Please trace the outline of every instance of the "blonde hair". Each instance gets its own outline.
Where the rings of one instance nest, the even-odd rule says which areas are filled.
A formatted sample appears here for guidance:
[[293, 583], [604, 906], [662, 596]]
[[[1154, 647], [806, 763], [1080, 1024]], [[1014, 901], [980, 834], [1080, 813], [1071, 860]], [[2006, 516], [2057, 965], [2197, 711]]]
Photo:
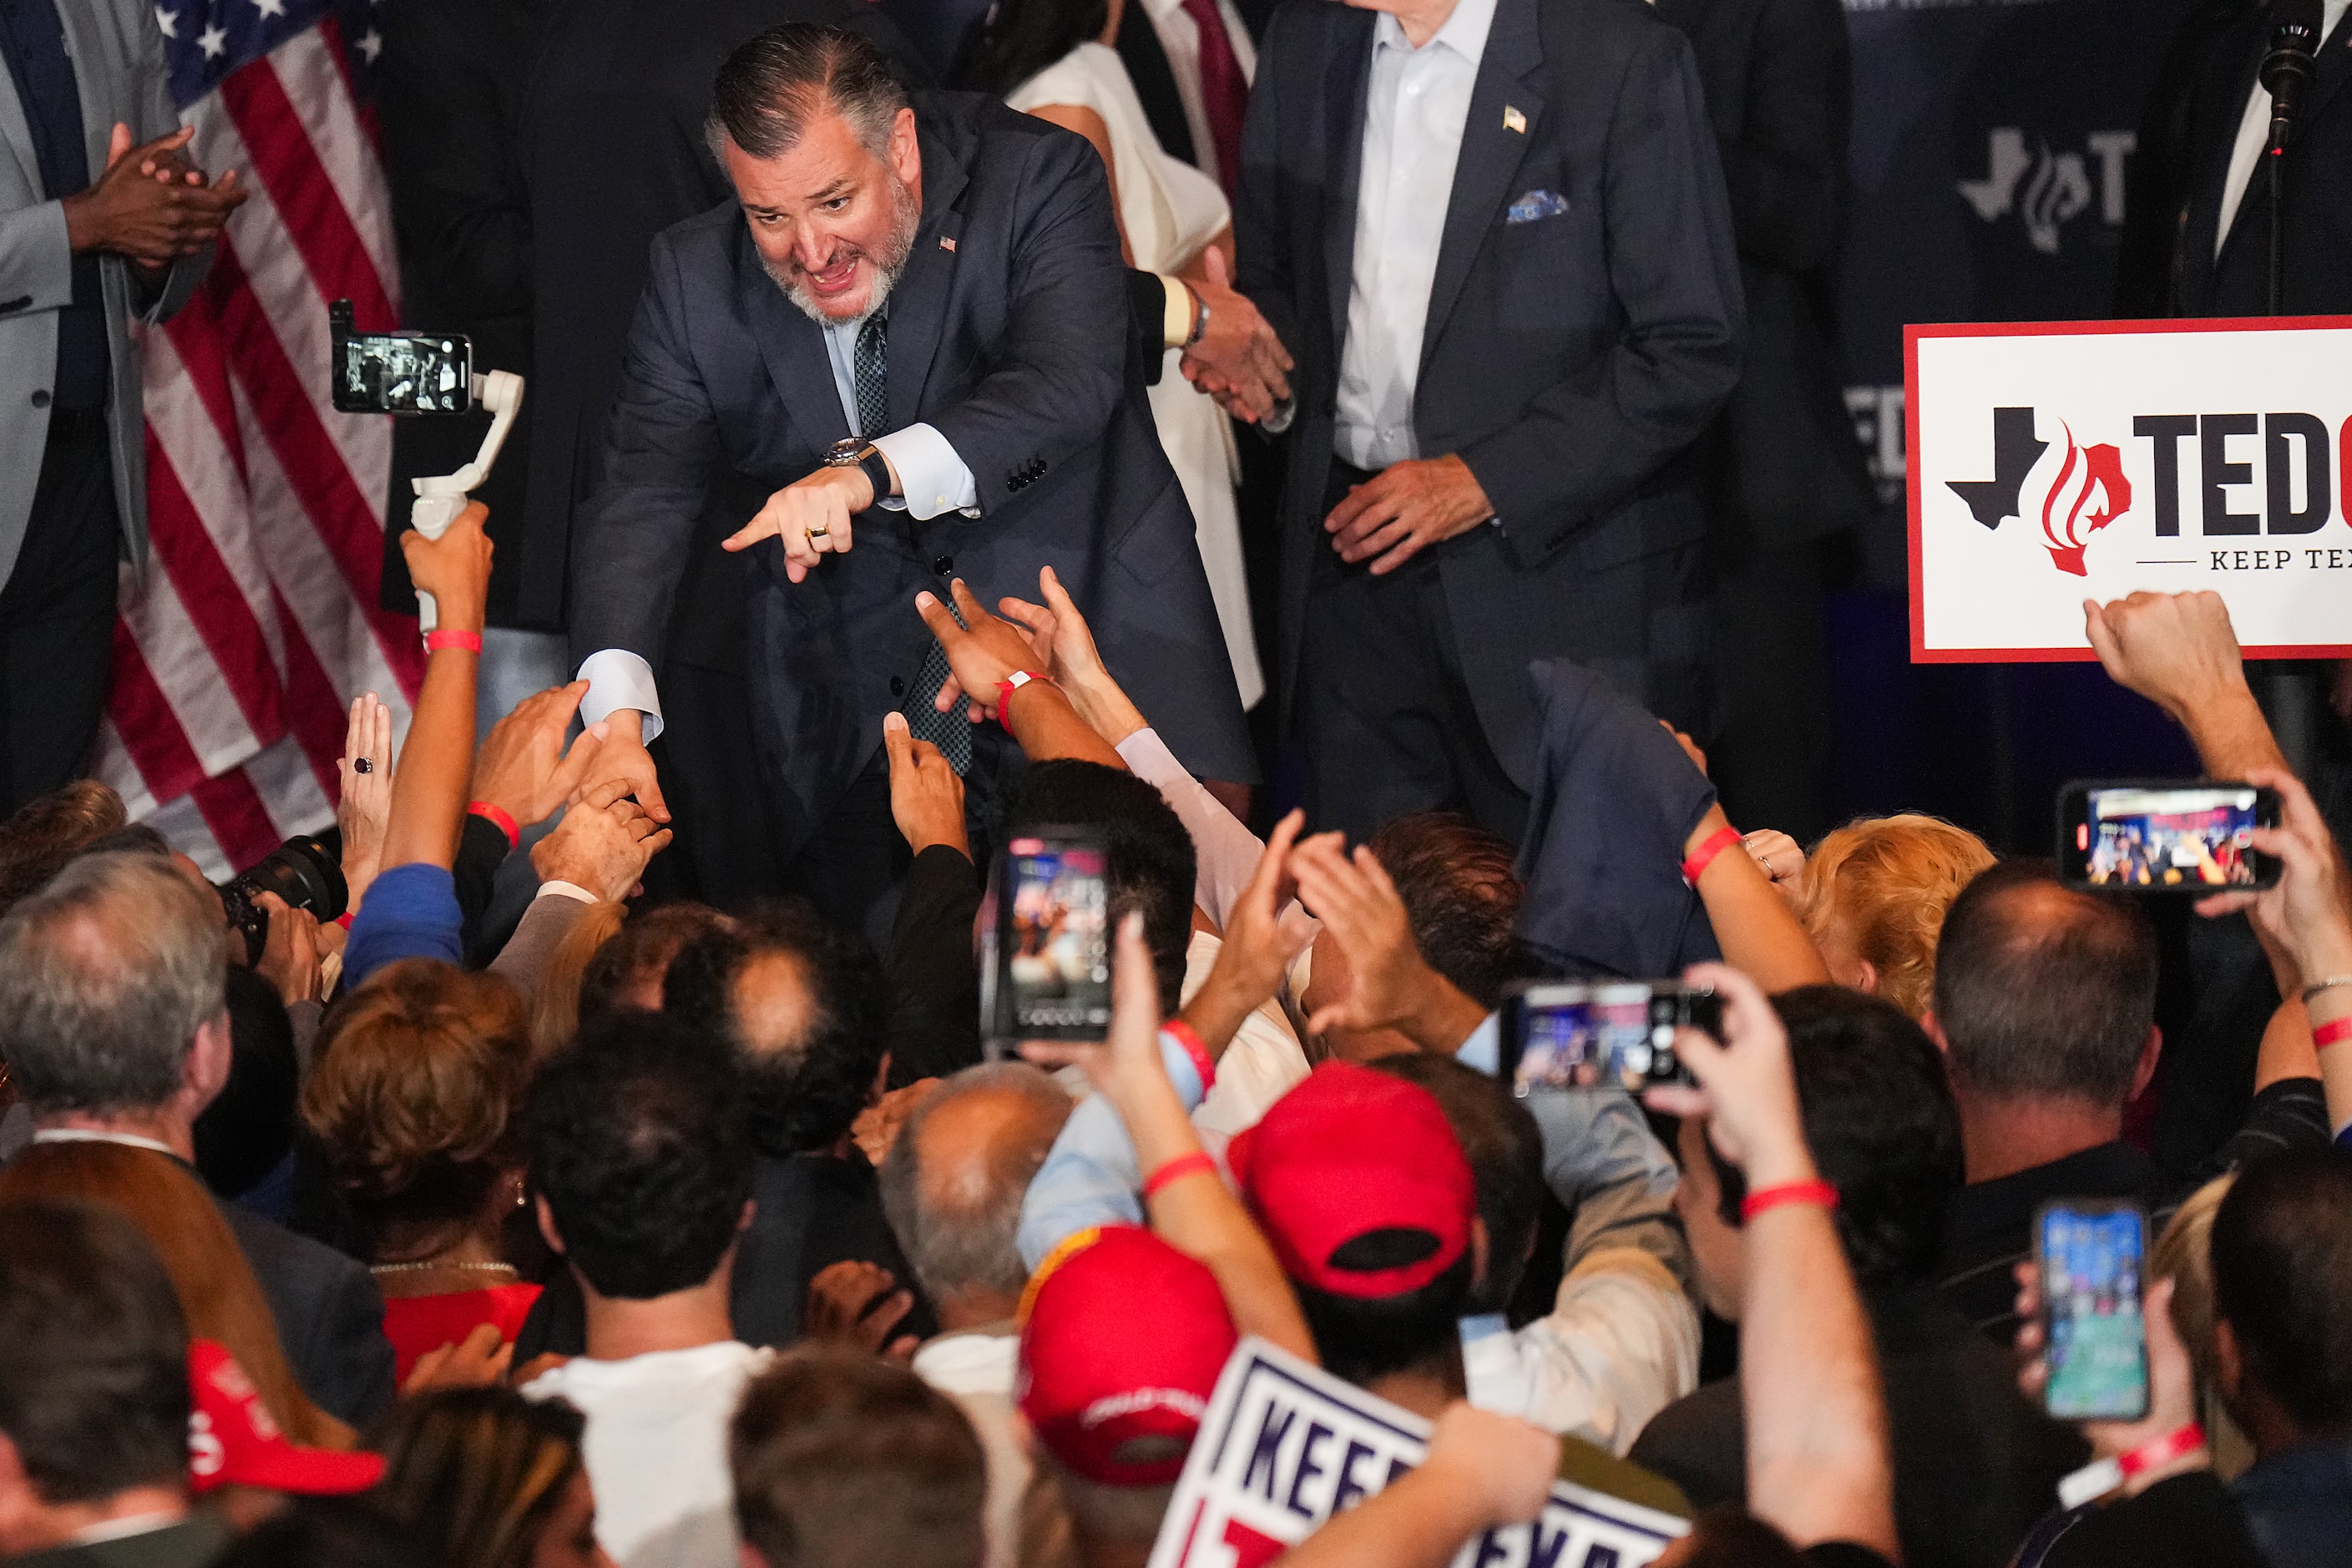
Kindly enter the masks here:
[[625, 921], [625, 905], [604, 900], [588, 906], [555, 946], [541, 977], [531, 1008], [530, 1027], [531, 1061], [541, 1063], [570, 1043], [579, 1031], [583, 983], [588, 964], [607, 942], [619, 933]]
[[1823, 837], [1808, 857], [1800, 915], [1817, 944], [1839, 929], [1877, 975], [1879, 993], [1916, 1020], [1931, 1006], [1937, 942], [1946, 911], [1968, 882], [1994, 863], [1995, 856], [1979, 837], [1942, 819], [1918, 813], [1854, 820]]
[[199, 1180], [164, 1152], [106, 1142], [78, 1141], [32, 1144], [0, 1171], [0, 1199], [82, 1199], [113, 1208], [127, 1217], [152, 1246], [172, 1280], [192, 1338], [223, 1343], [252, 1382], [266, 1409], [291, 1441], [304, 1446], [350, 1449], [356, 1442], [352, 1429], [317, 1407], [303, 1392], [287, 1360], [269, 1306], [230, 1227]]
[[2214, 1327], [2217, 1316], [2210, 1254], [2210, 1235], [2216, 1214], [2234, 1182], [2234, 1174], [2225, 1174], [2206, 1184], [2181, 1204], [2149, 1251], [2150, 1279], [2172, 1279], [2175, 1283], [2168, 1314], [2189, 1356], [2195, 1379], [2200, 1420], [2206, 1429], [2217, 1475], [2227, 1482], [2249, 1468], [2254, 1457], [2251, 1442], [2229, 1414], [2219, 1395], [2214, 1348]]

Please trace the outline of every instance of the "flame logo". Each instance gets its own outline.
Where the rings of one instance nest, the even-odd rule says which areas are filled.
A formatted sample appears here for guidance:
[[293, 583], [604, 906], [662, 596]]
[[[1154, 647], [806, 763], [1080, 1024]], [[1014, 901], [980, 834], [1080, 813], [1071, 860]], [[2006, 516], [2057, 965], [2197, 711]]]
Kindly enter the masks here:
[[[2095, 533], [2128, 510], [2131, 503], [2130, 484], [2123, 470], [2119, 449], [2110, 443], [2078, 447], [2068, 425], [2062, 421], [2067, 442], [2062, 468], [2046, 493], [2040, 518], [2046, 546], [2057, 569], [2077, 576], [2087, 575], [2084, 555], [2088, 533]], [[2095, 490], [2100, 494], [2103, 505], [2085, 512]], [[2058, 504], [2071, 493], [2062, 523], [2057, 518]]]

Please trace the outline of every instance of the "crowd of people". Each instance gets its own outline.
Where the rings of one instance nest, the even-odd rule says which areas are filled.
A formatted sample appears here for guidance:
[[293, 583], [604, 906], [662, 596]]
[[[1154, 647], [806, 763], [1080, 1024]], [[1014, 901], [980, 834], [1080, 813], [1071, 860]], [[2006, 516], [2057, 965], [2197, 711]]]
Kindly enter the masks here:
[[[2179, 722], [2210, 775], [2276, 794], [2275, 886], [2201, 890], [2199, 917], [2259, 941], [2263, 973], [2227, 975], [2160, 940], [2148, 906], [1916, 814], [1821, 822], [1816, 542], [1862, 504], [1813, 285], [1838, 228], [1845, 60], [1835, 5], [1738, 36], [1678, 0], [1412, 0], [1238, 8], [1227, 0], [1008, 0], [918, 29], [910, 5], [710, 0], [648, 30], [630, 4], [407, 0], [385, 7], [383, 129], [410, 313], [531, 374], [531, 424], [485, 496], [435, 538], [392, 529], [387, 595], [437, 606], [407, 729], [371, 693], [351, 704], [334, 827], [224, 888], [79, 769], [98, 720], [116, 531], [143, 552], [131, 311], [156, 321], [186, 298], [244, 189], [200, 172], [141, 73], [150, 9], [118, 0], [121, 59], [32, 0], [0, 5], [0, 46], [40, 151], [37, 179], [0, 167], [0, 278], [26, 278], [36, 393], [0, 431], [35, 461], [3, 501], [0, 910], [0, 1557], [58, 1568], [1113, 1568], [1563, 1562], [1547, 1510], [1617, 1510], [1675, 1565], [2324, 1567], [2352, 1531], [2352, 878], [2254, 699], [2220, 599], [2146, 594], [2084, 610], [2107, 674]], [[1228, 1373], [1259, 1355], [1374, 1414], [1421, 1455], [1385, 1474], [1297, 1436], [1284, 1527], [1207, 1542], [1177, 1508]], [[1521, 982], [1681, 980], [1716, 1008], [1671, 1036], [1671, 1080], [1530, 1088], [1513, 1074]], [[1006, 847], [1056, 834], [1098, 851], [1111, 1016], [1101, 1039], [1003, 1037], [991, 935], [1012, 977], [1095, 963], [1081, 931], [990, 902]], [[2129, 1399], [2068, 1415], [2074, 1283], [2045, 1305], [2040, 1217], [2053, 1203], [2145, 1217], [2144, 1271], [2082, 1310], [2138, 1309]], [[2211, 1029], [2261, 1035], [2250, 1072], [2159, 1027], [2159, 996]], [[103, 81], [124, 119], [96, 177], [66, 142]], [[455, 468], [467, 427], [408, 424], [396, 477]], [[515, 700], [518, 636], [562, 629], [554, 675]], [[1255, 794], [1270, 728], [1302, 770]]]
[[[1402, 816], [1360, 845], [1286, 817], [1264, 843], [1180, 766], [1100, 659], [1082, 614], [1049, 576], [1037, 616], [931, 615], [955, 680], [975, 692], [1034, 666], [990, 711], [1024, 754], [1007, 827], [1082, 829], [1104, 845], [1115, 994], [1108, 1037], [984, 1051], [979, 1020], [981, 877], [955, 772], [901, 722], [887, 732], [893, 816], [916, 862], [886, 953], [790, 900], [735, 910], [631, 900], [669, 837], [612, 776], [598, 725], [565, 743], [578, 684], [525, 701], [474, 745], [475, 652], [437, 647], [404, 747], [354, 705], [336, 853], [357, 909], [326, 924], [269, 893], [257, 955], [194, 868], [92, 784], [42, 797], [0, 826], [0, 1038], [9, 1074], [0, 1177], [0, 1552], [43, 1564], [844, 1564], [1110, 1568], [1147, 1558], [1235, 1347], [1261, 1342], [1426, 1425], [1426, 1460], [1299, 1532], [1286, 1562], [1432, 1565], [1533, 1519], [1563, 1481], [1668, 1521], [1666, 1562], [1706, 1564], [2335, 1563], [2352, 1517], [2352, 1160], [2333, 1138], [2351, 1115], [2352, 886], [2308, 794], [2278, 760], [2218, 599], [2148, 595], [2091, 609], [2110, 674], [2179, 718], [2212, 771], [2278, 792], [2277, 886], [2209, 896], [2200, 913], [2251, 920], [2274, 965], [2277, 995], [2241, 1126], [2193, 1168], [2159, 1168], [2126, 1135], [2159, 1057], [2158, 947], [2144, 910], [1917, 816], [1861, 820], [1806, 848], [1769, 829], [1731, 833], [1696, 747], [1618, 696], [1588, 707], [1542, 845], [1640, 820], [1615, 847], [1711, 938], [1686, 976], [1720, 997], [1720, 1026], [1676, 1037], [1691, 1083], [1516, 1092], [1496, 1072], [1505, 992], [1581, 942], [1559, 871], [1455, 816]], [[2032, 1226], [2047, 1200], [2136, 1204], [2148, 1215], [2144, 1416], [2053, 1419]], [[449, 626], [479, 625], [491, 553], [478, 506], [407, 557]], [[529, 857], [540, 892], [509, 931], [488, 921], [488, 872], [551, 816]]]

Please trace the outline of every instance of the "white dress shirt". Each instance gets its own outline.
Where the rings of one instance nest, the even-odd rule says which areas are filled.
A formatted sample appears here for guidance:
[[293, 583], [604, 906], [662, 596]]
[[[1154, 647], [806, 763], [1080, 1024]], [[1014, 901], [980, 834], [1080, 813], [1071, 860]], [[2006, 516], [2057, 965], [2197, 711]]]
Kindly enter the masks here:
[[[917, 423], [897, 432], [874, 437], [871, 443], [885, 455], [898, 479], [900, 497], [877, 498], [880, 506], [927, 521], [950, 510], [972, 512], [977, 503], [976, 483], [971, 471], [940, 431], [928, 423]], [[635, 651], [607, 647], [590, 656], [580, 665], [576, 678], [589, 679], [591, 689], [580, 706], [583, 724], [593, 724], [619, 709], [635, 709], [644, 715], [642, 739], [648, 743], [665, 728], [656, 681], [649, 662]], [[855, 382], [855, 345], [866, 317], [828, 323], [822, 328], [834, 382], [849, 429], [858, 430], [859, 417]]]
[[1414, 49], [1392, 15], [1378, 15], [1365, 112], [1350, 290], [1337, 399], [1337, 456], [1356, 468], [1374, 471], [1419, 455], [1412, 426], [1413, 399], [1444, 224], [1477, 73], [1495, 13], [1496, 0], [1459, 0], [1450, 17], [1428, 42]]
[[[2215, 243], [2216, 258], [2224, 247], [2267, 143], [2273, 106], [2272, 94], [2257, 79], [2246, 105], [2228, 166]], [[2331, 38], [2352, 0], [2325, 0], [2321, 34], [2322, 47]]]
[[[1199, 27], [1183, 7], [1183, 0], [1143, 0], [1147, 15], [1168, 61], [1194, 151], [1193, 164], [1223, 183], [1231, 173], [1221, 169], [1215, 142], [1206, 112], [1201, 79]], [[1255, 82], [1255, 51], [1246, 28], [1231, 0], [1217, 0], [1217, 10], [1245, 83]]]

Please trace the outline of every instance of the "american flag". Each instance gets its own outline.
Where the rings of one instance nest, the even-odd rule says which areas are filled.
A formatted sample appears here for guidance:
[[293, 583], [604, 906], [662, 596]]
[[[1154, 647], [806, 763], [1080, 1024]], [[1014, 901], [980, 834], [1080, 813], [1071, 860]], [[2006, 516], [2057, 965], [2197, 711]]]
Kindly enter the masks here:
[[175, 105], [195, 132], [191, 153], [209, 174], [235, 167], [252, 195], [229, 221], [205, 285], [172, 322], [142, 335], [151, 559], [143, 582], [124, 572], [110, 703], [95, 770], [131, 808], [217, 877], [251, 863], [289, 834], [318, 829], [331, 819], [349, 700], [362, 689], [383, 695], [403, 731], [424, 668], [415, 620], [377, 609], [391, 440], [389, 418], [337, 414], [330, 404], [328, 300], [351, 298], [361, 331], [394, 327], [397, 261], [372, 106], [371, 77], [382, 43], [368, 0], [154, 0]]

